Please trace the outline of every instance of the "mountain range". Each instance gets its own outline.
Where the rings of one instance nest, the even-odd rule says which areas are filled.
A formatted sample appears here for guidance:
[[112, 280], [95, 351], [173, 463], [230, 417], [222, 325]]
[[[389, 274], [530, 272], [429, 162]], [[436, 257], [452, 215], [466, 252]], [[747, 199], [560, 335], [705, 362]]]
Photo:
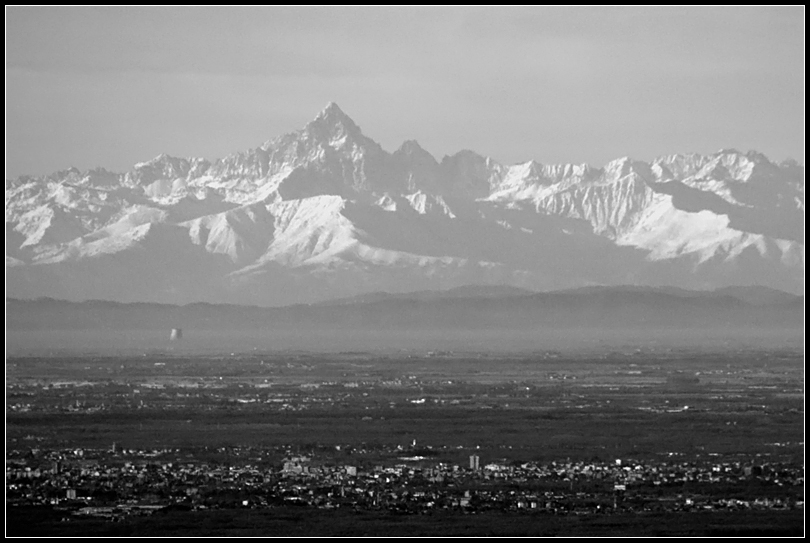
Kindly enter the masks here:
[[161, 155], [118, 174], [100, 168], [84, 172], [73, 168], [42, 177], [24, 176], [6, 181], [6, 297], [187, 304], [198, 302], [274, 306], [317, 302], [352, 296], [452, 289], [466, 285], [499, 285], [535, 292], [594, 286], [634, 285], [704, 290], [754, 284], [797, 294], [804, 294], [804, 166], [790, 160], [775, 164], [762, 154], [725, 149], [710, 155], [676, 154], [645, 162], [622, 157], [598, 168], [583, 164], [544, 165], [534, 161], [507, 166], [468, 150], [438, 160], [412, 140], [391, 153], [372, 140], [333, 102], [300, 130], [215, 161]]

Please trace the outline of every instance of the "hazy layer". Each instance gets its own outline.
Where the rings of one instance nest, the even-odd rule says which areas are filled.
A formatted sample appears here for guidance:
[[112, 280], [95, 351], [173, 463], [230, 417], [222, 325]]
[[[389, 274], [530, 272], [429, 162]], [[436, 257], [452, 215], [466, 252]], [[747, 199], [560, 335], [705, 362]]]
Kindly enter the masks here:
[[382, 355], [409, 352], [423, 355], [430, 351], [449, 351], [484, 354], [491, 353], [545, 353], [557, 351], [567, 354], [607, 355], [615, 351], [630, 353], [635, 351], [681, 349], [726, 352], [745, 349], [803, 349], [803, 332], [796, 330], [775, 331], [751, 328], [730, 330], [652, 330], [617, 332], [613, 330], [586, 330], [533, 332], [517, 331], [442, 331], [340, 332], [314, 331], [302, 333], [291, 331], [198, 331], [185, 329], [181, 341], [169, 341], [169, 331], [76, 330], [38, 331], [7, 330], [6, 339], [6, 357], [78, 355], [130, 356], [165, 355], [235, 356], [265, 352], [300, 351], [339, 353], [350, 351], [371, 351]]

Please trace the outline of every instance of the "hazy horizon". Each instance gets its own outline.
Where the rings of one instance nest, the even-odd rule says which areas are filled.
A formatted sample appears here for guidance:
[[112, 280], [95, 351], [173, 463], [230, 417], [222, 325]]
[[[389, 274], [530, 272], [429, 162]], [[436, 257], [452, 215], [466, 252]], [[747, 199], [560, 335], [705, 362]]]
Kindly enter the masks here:
[[382, 334], [377, 331], [356, 331], [350, 334], [324, 331], [306, 332], [279, 331], [266, 333], [183, 329], [184, 339], [171, 342], [168, 329], [159, 331], [147, 330], [124, 331], [120, 330], [58, 330], [36, 331], [9, 330], [6, 345], [6, 357], [104, 356], [121, 357], [164, 356], [169, 357], [197, 356], [220, 357], [241, 356], [258, 356], [268, 353], [367, 354], [389, 356], [413, 354], [426, 355], [432, 351], [440, 354], [521, 355], [536, 353], [555, 353], [599, 358], [608, 355], [636, 355], [638, 349], [656, 352], [678, 350], [686, 352], [723, 352], [729, 350], [803, 349], [803, 334], [798, 330], [764, 330], [757, 327], [729, 331], [668, 329], [648, 330], [588, 330], [586, 335], [581, 329], [532, 332], [526, 331], [481, 330], [449, 332], [442, 329], [434, 332], [392, 331]]
[[210, 305], [231, 305], [249, 308], [277, 309], [290, 307], [342, 303], [362, 302], [366, 300], [376, 301], [390, 298], [417, 299], [421, 296], [436, 295], [440, 298], [451, 293], [457, 293], [458, 297], [485, 297], [489, 294], [499, 297], [512, 296], [529, 296], [537, 294], [571, 293], [577, 291], [584, 292], [600, 289], [611, 291], [631, 290], [636, 291], [710, 294], [735, 289], [742, 289], [765, 293], [773, 293], [800, 298], [804, 297], [804, 293], [797, 293], [757, 284], [735, 285], [721, 287], [687, 288], [670, 285], [638, 285], [634, 284], [614, 285], [594, 285], [542, 290], [538, 290], [506, 284], [471, 283], [455, 287], [411, 290], [383, 290], [371, 291], [349, 296], [338, 295], [313, 302], [297, 302], [289, 304], [273, 305], [222, 302], [192, 301], [184, 303], [132, 301], [128, 302], [102, 298], [87, 298], [79, 299], [57, 298], [49, 296], [23, 297], [7, 297], [6, 300], [36, 301], [41, 300], [52, 300], [72, 303], [105, 302], [124, 305], [137, 304], [168, 305], [180, 307], [199, 304]]

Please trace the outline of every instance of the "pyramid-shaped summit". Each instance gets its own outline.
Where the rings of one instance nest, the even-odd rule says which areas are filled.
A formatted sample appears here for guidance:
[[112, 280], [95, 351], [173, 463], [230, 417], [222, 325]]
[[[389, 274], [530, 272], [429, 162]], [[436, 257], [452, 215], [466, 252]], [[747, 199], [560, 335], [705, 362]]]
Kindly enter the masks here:
[[351, 120], [339, 106], [336, 102], [329, 102], [321, 111], [316, 118], [343, 120], [348, 119], [350, 122]]
[[344, 134], [348, 134], [354, 136], [361, 136], [361, 130], [353, 120], [346, 114], [341, 109], [335, 102], [329, 102], [325, 108], [307, 125], [307, 130], [313, 132], [326, 133], [331, 135]]

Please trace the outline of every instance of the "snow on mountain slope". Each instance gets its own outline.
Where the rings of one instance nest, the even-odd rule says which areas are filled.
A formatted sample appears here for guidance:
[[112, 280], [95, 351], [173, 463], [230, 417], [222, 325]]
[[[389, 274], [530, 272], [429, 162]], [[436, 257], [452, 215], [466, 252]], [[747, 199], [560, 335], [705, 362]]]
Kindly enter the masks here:
[[190, 238], [195, 245], [204, 245], [206, 250], [210, 253], [227, 255], [236, 264], [244, 264], [253, 261], [265, 251], [274, 233], [274, 227], [272, 217], [265, 206], [261, 204], [253, 204], [231, 209], [221, 213], [209, 215], [191, 220], [180, 224], [188, 228]]
[[[534, 192], [526, 190], [522, 192], [521, 197], [529, 196], [539, 212], [586, 220], [590, 222], [596, 233], [614, 238], [633, 226], [637, 220], [639, 212], [649, 205], [653, 192], [642, 177], [635, 171], [640, 167], [627, 159], [619, 159], [608, 164], [597, 173], [581, 168], [572, 169], [573, 176], [563, 176], [559, 182]], [[490, 198], [495, 201], [513, 201], [517, 199], [508, 194]], [[549, 179], [544, 176], [540, 179]]]
[[[183, 299], [249, 300], [270, 304], [356, 294], [368, 291], [451, 287], [474, 283], [502, 283], [537, 290], [595, 284], [622, 284], [634, 281], [709, 289], [734, 284], [760, 284], [794, 292], [804, 292], [804, 167], [790, 160], [777, 165], [758, 153], [723, 150], [711, 155], [669, 155], [648, 164], [622, 157], [598, 168], [583, 164], [546, 165], [532, 161], [508, 167], [468, 150], [437, 160], [412, 139], [390, 154], [371, 139], [333, 102], [300, 131], [270, 139], [260, 146], [215, 161], [158, 156], [120, 175], [99, 168], [84, 173], [73, 168], [40, 178], [6, 179], [6, 256], [8, 292], [93, 296], [93, 287], [78, 271], [99, 275], [99, 296], [113, 297], [121, 262], [154, 262], [147, 277], [162, 284], [167, 301]], [[183, 254], [196, 264], [192, 271], [176, 256]], [[130, 292], [148, 292], [148, 285], [139, 285]], [[172, 261], [172, 269], [154, 263]], [[122, 274], [137, 282], [139, 275]], [[192, 286], [184, 277], [196, 277]]]
[[279, 262], [291, 267], [295, 267], [318, 263], [327, 263], [338, 254], [356, 242], [352, 225], [341, 213], [346, 200], [338, 196], [322, 195], [303, 199], [278, 201], [268, 205], [268, 212], [273, 216], [273, 227], [277, 233], [273, 238], [266, 251], [257, 261], [258, 265], [270, 261]]
[[730, 229], [728, 217], [705, 210], [691, 213], [678, 209], [673, 205], [671, 196], [656, 193], [650, 200], [643, 210], [638, 216], [633, 228], [624, 232], [616, 238], [618, 244], [644, 248], [650, 250], [649, 259], [658, 260], [673, 258], [690, 253], [695, 254], [699, 262], [704, 262], [720, 251], [724, 253], [726, 259], [731, 259], [747, 247], [753, 244], [761, 243], [762, 237]]
[[20, 249], [35, 245], [45, 246], [67, 242], [81, 235], [83, 231], [80, 221], [74, 218], [60, 206], [52, 206], [42, 205], [21, 214], [14, 230], [26, 237], [19, 247]]
[[180, 181], [196, 177], [210, 166], [207, 160], [201, 159], [187, 159], [171, 157], [166, 154], [162, 154], [149, 161], [136, 164], [132, 171], [126, 173], [123, 180], [124, 184], [131, 186], [142, 186], [148, 191], [155, 191], [154, 184], [162, 182], [164, 187], [166, 182]]

